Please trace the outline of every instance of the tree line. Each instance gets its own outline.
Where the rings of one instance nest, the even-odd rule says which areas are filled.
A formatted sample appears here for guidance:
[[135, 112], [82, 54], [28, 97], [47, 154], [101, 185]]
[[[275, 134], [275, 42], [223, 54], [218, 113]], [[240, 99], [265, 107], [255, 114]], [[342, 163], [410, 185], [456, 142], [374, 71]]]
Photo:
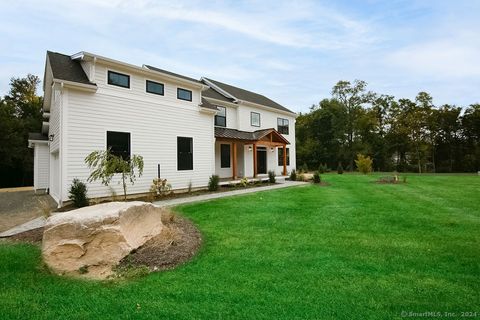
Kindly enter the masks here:
[[0, 158], [1, 162], [0, 169], [0, 188], [5, 187], [12, 187], [33, 185], [33, 150], [28, 148], [28, 132], [40, 132], [42, 121], [42, 112], [43, 98], [37, 95], [37, 88], [40, 82], [38, 77], [31, 74], [24, 78], [12, 78], [10, 82], [10, 90], [7, 94], [0, 98]]
[[368, 155], [373, 159], [373, 166], [375, 171], [424, 172], [476, 172], [480, 170], [480, 104], [476, 103], [464, 108], [447, 104], [439, 106], [434, 106], [432, 97], [427, 92], [419, 92], [414, 101], [407, 99], [396, 99], [392, 96], [375, 93], [367, 90], [367, 82], [359, 80], [353, 82], [340, 81], [332, 88], [332, 97], [321, 101], [316, 105], [312, 105], [308, 113], [301, 113], [296, 120], [297, 165], [313, 170], [325, 165], [334, 170], [340, 167], [350, 170], [355, 170], [354, 161], [358, 153]]

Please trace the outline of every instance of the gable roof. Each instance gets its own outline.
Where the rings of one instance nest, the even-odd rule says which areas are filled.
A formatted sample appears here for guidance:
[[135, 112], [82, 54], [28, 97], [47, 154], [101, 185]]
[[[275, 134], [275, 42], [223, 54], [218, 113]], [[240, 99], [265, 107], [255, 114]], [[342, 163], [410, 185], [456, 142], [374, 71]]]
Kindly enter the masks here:
[[258, 130], [253, 132], [243, 131], [240, 130], [221, 127], [215, 127], [215, 137], [217, 138], [232, 139], [236, 140], [253, 141], [257, 141], [263, 138], [272, 132], [278, 139], [287, 144], [289, 144], [288, 140], [283, 137], [280, 133], [273, 128], [265, 129]]
[[295, 113], [290, 110], [286, 108], [272, 100], [260, 94], [243, 89], [227, 84], [214, 80], [208, 78], [204, 78], [206, 82], [210, 82], [224, 91], [238, 99], [241, 100], [261, 105], [269, 107], [291, 113]]
[[210, 98], [222, 101], [229, 102], [233, 102], [232, 99], [226, 97], [211, 88], [208, 89], [202, 92], [202, 96], [208, 98]]
[[180, 78], [197, 83], [199, 83], [203, 84], [202, 82], [196, 79], [185, 76], [175, 73], [149, 65], [145, 65], [143, 66], [150, 70], [162, 73], [172, 76]]
[[75, 60], [72, 60], [70, 56], [62, 54], [55, 52], [47, 51], [47, 56], [50, 64], [54, 79], [69, 81], [79, 83], [91, 85], [95, 85], [95, 83], [90, 82], [81, 65], [79, 61]]
[[204, 108], [211, 109], [217, 111], [218, 111], [217, 107], [216, 107], [209, 102], [209, 101], [202, 97], [201, 104], [200, 106]]

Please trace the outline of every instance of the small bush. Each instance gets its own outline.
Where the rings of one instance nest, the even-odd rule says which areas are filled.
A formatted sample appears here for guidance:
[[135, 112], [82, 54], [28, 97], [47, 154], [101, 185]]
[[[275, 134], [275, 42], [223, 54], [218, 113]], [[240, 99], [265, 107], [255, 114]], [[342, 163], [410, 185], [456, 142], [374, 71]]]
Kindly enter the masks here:
[[275, 172], [273, 171], [268, 171], [269, 183], [275, 183], [276, 181]]
[[210, 191], [217, 191], [219, 188], [219, 176], [217, 175], [213, 175], [209, 178], [208, 189]]
[[344, 169], [343, 168], [342, 164], [340, 163], [339, 162], [337, 169], [337, 173], [339, 174], [343, 174]]
[[172, 191], [172, 187], [170, 183], [168, 183], [167, 179], [164, 179], [157, 178], [153, 179], [152, 184], [150, 188], [150, 193], [155, 196], [157, 195], [164, 196], [168, 194]]
[[295, 169], [292, 169], [290, 173], [290, 181], [296, 181], [297, 179], [297, 174]]
[[248, 178], [245, 177], [241, 179], [239, 184], [243, 187], [247, 187], [249, 182], [248, 183]]
[[79, 179], [75, 178], [73, 180], [69, 190], [69, 198], [73, 203], [75, 207], [79, 208], [83, 207], [88, 206], [89, 202], [87, 196], [87, 188], [86, 184], [80, 181]]
[[328, 171], [328, 168], [326, 164], [320, 164], [318, 170], [318, 172], [322, 174]]
[[321, 176], [319, 171], [316, 171], [313, 176], [313, 181], [316, 185], [317, 184], [321, 183]]
[[371, 172], [372, 170], [372, 165], [373, 161], [369, 156], [365, 156], [361, 154], [358, 154], [357, 156], [357, 160], [355, 160], [355, 161], [358, 171], [364, 174], [367, 174]]

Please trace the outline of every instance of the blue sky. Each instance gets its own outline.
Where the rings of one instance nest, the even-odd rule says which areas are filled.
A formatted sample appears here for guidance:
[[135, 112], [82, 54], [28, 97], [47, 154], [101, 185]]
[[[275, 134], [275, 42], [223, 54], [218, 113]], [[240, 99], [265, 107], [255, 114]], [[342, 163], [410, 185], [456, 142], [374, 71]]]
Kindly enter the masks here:
[[331, 87], [339, 80], [361, 79], [367, 81], [371, 91], [412, 99], [420, 90], [431, 93], [437, 106], [447, 103], [463, 106], [480, 102], [480, 1], [427, 1], [378, 1], [374, 0], [356, 1], [168, 1], [140, 0], [134, 1], [112, 0], [64, 1], [2, 1], [0, 3], [0, 94], [6, 94], [10, 77], [31, 73], [43, 76], [46, 49], [68, 54], [87, 51], [137, 65], [148, 64], [196, 78], [204, 76], [264, 94], [295, 111], [307, 111], [312, 104], [330, 96]]

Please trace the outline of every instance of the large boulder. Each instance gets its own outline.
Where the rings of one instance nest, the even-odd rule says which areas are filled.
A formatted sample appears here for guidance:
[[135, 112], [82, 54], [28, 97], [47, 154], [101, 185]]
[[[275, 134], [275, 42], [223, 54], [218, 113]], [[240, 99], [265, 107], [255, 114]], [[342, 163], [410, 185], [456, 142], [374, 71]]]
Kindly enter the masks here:
[[133, 250], [139, 247], [162, 231], [163, 225], [161, 219], [162, 214], [166, 209], [159, 208], [149, 203], [138, 202], [113, 202], [91, 206], [57, 214], [50, 217], [46, 222], [43, 238], [42, 249], [43, 259], [54, 272], [62, 274], [81, 274], [93, 278], [104, 278], [112, 274], [112, 269], [119, 261]]

